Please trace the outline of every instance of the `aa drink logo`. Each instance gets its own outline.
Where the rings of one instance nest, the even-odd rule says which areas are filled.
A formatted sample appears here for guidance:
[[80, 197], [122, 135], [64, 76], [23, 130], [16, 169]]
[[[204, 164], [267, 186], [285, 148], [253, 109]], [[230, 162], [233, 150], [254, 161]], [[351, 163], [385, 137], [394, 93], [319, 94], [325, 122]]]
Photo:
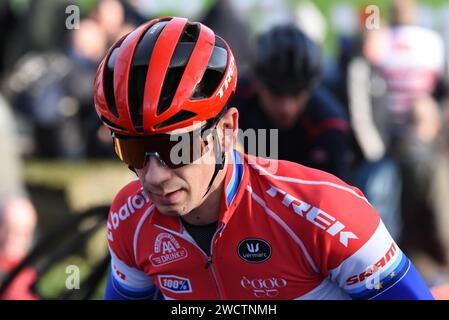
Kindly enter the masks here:
[[183, 247], [181, 247], [178, 241], [171, 235], [167, 233], [160, 233], [156, 238], [154, 246], [154, 253], [150, 255], [149, 259], [152, 265], [156, 267], [184, 259], [188, 256], [187, 250]]

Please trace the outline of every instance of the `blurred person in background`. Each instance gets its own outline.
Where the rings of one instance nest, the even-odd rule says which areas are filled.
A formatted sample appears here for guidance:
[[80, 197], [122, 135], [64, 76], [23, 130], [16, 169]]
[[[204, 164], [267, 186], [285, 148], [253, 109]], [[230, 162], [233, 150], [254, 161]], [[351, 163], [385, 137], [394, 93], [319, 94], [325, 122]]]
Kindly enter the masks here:
[[449, 247], [447, 243], [447, 210], [444, 197], [449, 194], [447, 156], [441, 143], [441, 121], [439, 104], [446, 91], [446, 77], [444, 65], [445, 54], [443, 41], [439, 34], [429, 29], [416, 25], [416, 6], [413, 0], [397, 0], [392, 3], [390, 25], [366, 32], [362, 48], [363, 56], [355, 57], [348, 65], [348, 90], [351, 119], [358, 142], [365, 157], [369, 161], [362, 165], [359, 174], [361, 188], [379, 212], [394, 238], [401, 241], [410, 255], [421, 253], [430, 257], [417, 262], [418, 267], [426, 276], [429, 283], [437, 283], [441, 273], [434, 273], [434, 269], [425, 267], [436, 263], [440, 266], [447, 266], [446, 257]]
[[[0, 150], [2, 150], [2, 155], [0, 159], [0, 174], [1, 178], [0, 185], [0, 285], [3, 280], [22, 260], [27, 255], [32, 243], [37, 220], [37, 215], [33, 205], [28, 198], [23, 184], [21, 168], [22, 163], [17, 144], [15, 133], [14, 119], [5, 100], [0, 96]], [[34, 297], [29, 291], [29, 286], [35, 278], [34, 271], [27, 269], [18, 276], [6, 294], [0, 298], [13, 299], [30, 299]]]
[[232, 101], [239, 108], [240, 116], [240, 125], [242, 129], [278, 129], [278, 158], [289, 160], [329, 172], [347, 180], [350, 175], [351, 153], [349, 139], [350, 128], [346, 113], [341, 105], [337, 102], [329, 91], [320, 85], [321, 57], [320, 48], [292, 23], [275, 27], [259, 37], [257, 43], [257, 49], [258, 55], [255, 57], [251, 74], [244, 75], [240, 78], [236, 94]]
[[124, 5], [121, 1], [115, 0], [99, 0], [95, 9], [90, 16], [94, 20], [97, 22], [106, 33], [107, 37], [108, 46], [112, 44], [116, 39], [133, 30], [134, 28], [134, 24], [126, 20], [126, 14]]
[[438, 33], [430, 29], [416, 25], [416, 5], [414, 0], [396, 0], [392, 3], [390, 26], [367, 32], [363, 49], [364, 55], [372, 66], [380, 81], [383, 81], [382, 101], [378, 101], [387, 111], [389, 122], [385, 128], [386, 143], [394, 144], [394, 139], [400, 138], [407, 133], [409, 115], [413, 107], [415, 98], [425, 95], [434, 95], [437, 99], [442, 97], [438, 95], [439, 84], [445, 80], [445, 52], [443, 39]]
[[202, 18], [200, 21], [214, 30], [219, 35], [227, 39], [230, 46], [234, 49], [236, 61], [239, 65], [241, 70], [245, 69], [249, 67], [250, 60], [254, 52], [254, 39], [250, 33], [249, 27], [241, 15], [239, 15], [238, 8], [232, 2], [232, 0], [217, 0], [211, 8], [204, 13]]
[[[34, 237], [37, 220], [37, 216], [33, 206], [27, 198], [21, 197], [11, 198], [1, 205], [0, 210], [0, 285], [4, 278], [16, 268], [27, 255], [31, 247]], [[0, 299], [19, 300], [28, 300], [37, 298], [31, 291], [31, 287], [37, 276], [35, 272], [32, 268], [26, 268], [18, 274], [6, 291], [0, 298]]]
[[445, 124], [442, 120], [442, 113], [436, 101], [431, 96], [421, 96], [415, 100], [411, 110], [409, 132], [395, 149], [395, 156], [400, 165], [403, 182], [402, 202], [403, 222], [404, 233], [401, 238], [402, 244], [421, 268], [424, 275], [435, 286], [449, 281], [449, 204], [446, 199], [449, 192], [449, 172], [448, 139], [444, 135]]
[[[105, 129], [92, 110], [93, 103], [92, 99], [93, 91], [91, 84], [95, 75], [96, 66], [112, 40], [130, 31], [133, 25], [132, 20], [127, 19], [125, 9], [121, 2], [114, 0], [101, 0], [90, 11], [86, 12], [78, 27], [70, 30], [65, 28], [65, 22], [61, 22], [59, 29], [63, 29], [65, 40], [54, 46], [48, 46], [47, 50], [27, 52], [16, 64], [14, 69], [7, 79], [8, 95], [17, 112], [23, 121], [25, 130], [29, 132], [32, 148], [27, 149], [28, 155], [44, 158], [74, 160], [95, 157], [108, 157], [112, 155], [110, 149], [111, 143], [110, 138]], [[67, 17], [63, 12], [60, 16]]]
[[59, 50], [63, 46], [67, 32], [65, 25], [67, 14], [65, 13], [67, 6], [72, 5], [74, 1], [66, 0], [55, 1], [51, 0], [24, 0], [20, 1], [12, 0], [1, 0], [9, 3], [10, 16], [14, 22], [6, 25], [6, 29], [2, 29], [2, 35], [8, 39], [4, 53], [6, 66], [9, 72], [21, 57], [29, 52], [39, 52]]
[[80, 22], [80, 28], [73, 30], [70, 34], [70, 41], [64, 50], [51, 51], [40, 53], [29, 53], [19, 60], [15, 69], [8, 81], [9, 87], [12, 93], [12, 99], [17, 111], [26, 117], [33, 129], [35, 149], [32, 155], [43, 158], [82, 159], [86, 154], [85, 146], [83, 142], [85, 131], [83, 127], [83, 121], [89, 118], [92, 102], [91, 97], [93, 93], [91, 85], [95, 72], [95, 65], [106, 50], [107, 42], [107, 37], [105, 32], [98, 23], [91, 19], [86, 19]]

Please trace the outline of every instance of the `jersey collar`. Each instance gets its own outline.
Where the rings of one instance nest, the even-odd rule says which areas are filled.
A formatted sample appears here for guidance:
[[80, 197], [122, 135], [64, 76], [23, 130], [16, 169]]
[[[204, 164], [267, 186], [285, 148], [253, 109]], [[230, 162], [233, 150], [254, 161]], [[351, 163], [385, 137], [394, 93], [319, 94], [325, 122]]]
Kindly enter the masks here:
[[245, 168], [244, 159], [243, 155], [238, 152], [235, 149], [230, 152], [231, 156], [229, 160], [227, 172], [225, 177], [224, 184], [221, 206], [220, 207], [220, 214], [219, 219], [222, 223], [226, 224], [229, 220], [238, 204], [240, 200], [244, 190], [244, 186], [247, 175]]

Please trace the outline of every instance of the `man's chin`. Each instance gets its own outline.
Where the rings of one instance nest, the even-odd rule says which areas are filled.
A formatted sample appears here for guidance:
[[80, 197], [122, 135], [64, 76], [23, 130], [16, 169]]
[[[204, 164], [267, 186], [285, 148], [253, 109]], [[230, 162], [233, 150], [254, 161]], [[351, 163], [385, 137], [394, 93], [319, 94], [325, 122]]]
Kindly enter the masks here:
[[178, 204], [176, 205], [166, 205], [154, 203], [158, 211], [162, 214], [167, 216], [178, 217], [182, 216], [188, 213], [185, 205]]

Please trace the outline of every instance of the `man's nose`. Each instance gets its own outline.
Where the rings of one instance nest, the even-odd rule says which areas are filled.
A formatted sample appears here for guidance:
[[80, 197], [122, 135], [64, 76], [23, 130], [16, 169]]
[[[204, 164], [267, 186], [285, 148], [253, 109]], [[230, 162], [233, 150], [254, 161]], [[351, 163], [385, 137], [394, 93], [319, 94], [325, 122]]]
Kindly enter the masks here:
[[168, 180], [172, 177], [172, 173], [169, 167], [161, 163], [159, 159], [155, 156], [148, 156], [146, 164], [144, 168], [144, 174], [145, 184], [151, 184], [149, 185], [160, 186], [163, 182]]

